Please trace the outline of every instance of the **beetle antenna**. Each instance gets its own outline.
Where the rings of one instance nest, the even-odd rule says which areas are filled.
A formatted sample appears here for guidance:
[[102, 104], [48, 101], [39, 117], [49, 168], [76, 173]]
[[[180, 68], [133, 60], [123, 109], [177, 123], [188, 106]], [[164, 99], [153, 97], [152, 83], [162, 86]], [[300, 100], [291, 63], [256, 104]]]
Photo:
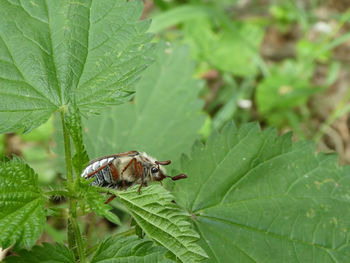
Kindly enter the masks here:
[[161, 165], [168, 165], [172, 162], [169, 160], [165, 161], [155, 161], [156, 164]]
[[179, 175], [173, 177], [169, 176], [165, 176], [170, 178], [174, 181], [187, 178], [187, 175], [183, 174], [179, 174]]

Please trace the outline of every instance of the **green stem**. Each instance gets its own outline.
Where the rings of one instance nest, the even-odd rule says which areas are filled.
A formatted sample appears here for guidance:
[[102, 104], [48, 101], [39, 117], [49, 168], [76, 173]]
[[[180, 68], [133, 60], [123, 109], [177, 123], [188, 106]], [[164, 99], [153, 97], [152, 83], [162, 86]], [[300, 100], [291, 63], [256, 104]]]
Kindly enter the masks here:
[[333, 111], [328, 117], [326, 121], [324, 122], [319, 130], [314, 137], [314, 139], [318, 144], [326, 132], [329, 127], [339, 118], [344, 115], [350, 112], [350, 108], [348, 102], [349, 97], [350, 99], [350, 91], [348, 91], [343, 98], [337, 105]]
[[87, 262], [85, 256], [84, 246], [83, 243], [81, 234], [77, 220], [75, 217], [71, 217], [70, 219], [73, 231], [74, 231], [74, 235], [76, 240], [77, 250], [80, 261], [80, 263], [84, 263]]
[[74, 198], [75, 196], [70, 193], [69, 191], [59, 190], [54, 190], [50, 191], [44, 192], [45, 195], [50, 196], [62, 196]]
[[73, 183], [72, 163], [71, 148], [70, 140], [68, 131], [65, 123], [65, 119], [63, 110], [59, 113], [61, 113], [61, 119], [63, 131], [64, 141], [65, 155], [66, 171], [66, 175], [68, 183], [69, 186], [71, 187]]
[[[85, 263], [86, 261], [82, 239], [78, 223], [77, 224], [76, 205], [76, 200], [69, 198], [69, 213], [67, 225], [68, 243], [70, 249], [75, 248], [78, 256], [81, 263]], [[64, 110], [60, 111], [63, 131], [65, 152], [66, 174], [68, 186], [68, 190], [71, 192], [74, 192], [74, 188], [72, 164], [71, 147], [70, 139], [68, 131], [66, 126], [65, 119]]]
[[[111, 237], [123, 236], [126, 237], [130, 236], [135, 235], [135, 228], [133, 227], [128, 230], [123, 232], [122, 232], [111, 235]], [[89, 256], [95, 252], [98, 248], [100, 244], [101, 243], [98, 243], [90, 247], [87, 251], [87, 255]]]
[[97, 186], [93, 186], [97, 189], [98, 189], [99, 192], [107, 193], [111, 193], [110, 188], [103, 187]]
[[135, 227], [131, 227], [131, 228], [123, 232], [117, 233], [111, 236], [113, 237], [122, 236], [126, 237], [130, 236], [135, 235]]

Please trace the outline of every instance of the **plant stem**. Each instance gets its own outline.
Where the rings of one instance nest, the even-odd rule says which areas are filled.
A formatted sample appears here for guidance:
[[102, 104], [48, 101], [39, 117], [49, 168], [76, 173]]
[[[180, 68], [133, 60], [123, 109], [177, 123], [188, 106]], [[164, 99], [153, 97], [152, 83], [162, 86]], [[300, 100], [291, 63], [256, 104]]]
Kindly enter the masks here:
[[318, 144], [326, 132], [329, 127], [339, 118], [344, 115], [350, 112], [350, 108], [348, 102], [348, 101], [350, 97], [350, 91], [348, 91], [343, 98], [337, 105], [333, 111], [328, 117], [326, 121], [321, 125], [321, 127], [314, 137], [314, 139]]
[[50, 196], [62, 196], [69, 197], [73, 197], [75, 196], [70, 193], [70, 192], [62, 190], [54, 190], [50, 191], [44, 192], [45, 195]]
[[[86, 261], [83, 245], [81, 233], [77, 222], [76, 207], [76, 200], [69, 198], [69, 213], [67, 225], [68, 243], [70, 249], [76, 248], [76, 252], [78, 256], [81, 263], [85, 263]], [[72, 165], [71, 146], [69, 134], [66, 126], [63, 109], [60, 113], [61, 114], [61, 118], [63, 131], [65, 152], [66, 174], [67, 180], [67, 184], [69, 192], [73, 192], [74, 190], [73, 174], [72, 169]]]
[[71, 148], [70, 140], [68, 131], [65, 123], [64, 112], [62, 111], [59, 113], [61, 114], [61, 118], [63, 133], [64, 139], [65, 157], [66, 171], [66, 175], [68, 183], [69, 186], [71, 187], [73, 183], [72, 165]]
[[81, 234], [77, 220], [75, 217], [71, 217], [70, 219], [76, 241], [78, 255], [80, 260], [80, 263], [85, 263], [86, 261], [84, 247], [82, 239]]
[[136, 233], [135, 228], [136, 227], [131, 227], [131, 228], [123, 232], [117, 233], [111, 236], [113, 237], [122, 236], [126, 237], [134, 235]]

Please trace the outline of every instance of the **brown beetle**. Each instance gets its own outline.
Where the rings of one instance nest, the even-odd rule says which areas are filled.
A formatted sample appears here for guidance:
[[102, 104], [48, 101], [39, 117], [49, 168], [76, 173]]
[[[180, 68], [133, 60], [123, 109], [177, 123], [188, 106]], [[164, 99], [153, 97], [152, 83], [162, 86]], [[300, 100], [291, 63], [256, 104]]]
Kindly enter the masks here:
[[[172, 161], [158, 161], [146, 154], [145, 152], [130, 151], [117, 154], [105, 156], [92, 160], [84, 170], [81, 175], [83, 177], [87, 179], [92, 178], [96, 178], [90, 185], [97, 185], [103, 187], [109, 187], [117, 189], [125, 189], [136, 184], [140, 184], [138, 191], [139, 193], [143, 185], [147, 187], [147, 182], [154, 181], [161, 181], [167, 177], [171, 178], [173, 180], [177, 180], [187, 178], [186, 174], [180, 174], [173, 177], [167, 176], [165, 170], [164, 165], [169, 165]], [[105, 202], [108, 203], [116, 196], [113, 196]]]

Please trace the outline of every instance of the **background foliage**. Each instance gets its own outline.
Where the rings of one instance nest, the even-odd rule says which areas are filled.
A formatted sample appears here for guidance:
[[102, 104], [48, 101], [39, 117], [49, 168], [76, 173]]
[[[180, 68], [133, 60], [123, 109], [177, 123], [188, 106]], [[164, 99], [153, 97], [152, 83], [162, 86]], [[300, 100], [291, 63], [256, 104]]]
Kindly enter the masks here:
[[[48, 1], [19, 2], [2, 0], [0, 6], [0, 115], [0, 137], [0, 154], [4, 157], [0, 169], [0, 242], [3, 249], [16, 242], [6, 262], [39, 262], [51, 259], [60, 262], [73, 262], [79, 257], [81, 262], [112, 262], [122, 260], [141, 262], [205, 261], [212, 262], [344, 262], [350, 257], [348, 234], [349, 172], [347, 166], [339, 167], [337, 157], [330, 154], [315, 154], [315, 150], [337, 151], [343, 164], [349, 162], [350, 131], [348, 127], [349, 71], [349, 26], [350, 12], [345, 1], [224, 1], [167, 1], [159, 0], [143, 1], [64, 1], [60, 4]], [[129, 150], [145, 151], [161, 160], [172, 159], [168, 174], [187, 173], [188, 179], [143, 188], [140, 197], [133, 188], [121, 193], [106, 189], [94, 189], [78, 177], [88, 159]], [[108, 197], [99, 192], [112, 192], [120, 196], [109, 205], [102, 204]], [[10, 162], [5, 156], [19, 155]], [[246, 123], [259, 120], [260, 125]]]
[[99, 116], [90, 117], [84, 124], [86, 128], [84, 134], [88, 153], [93, 158], [113, 153], [127, 151], [134, 149], [146, 152], [160, 159], [171, 159], [176, 165], [182, 153], [188, 153], [194, 141], [200, 138], [198, 132], [203, 125], [206, 116], [201, 112], [203, 101], [198, 96], [202, 82], [193, 78], [194, 70], [194, 63], [188, 59], [189, 53], [186, 47], [178, 47], [161, 43], [158, 47], [156, 61], [144, 73], [136, 88], [136, 93], [134, 101], [107, 110]]

